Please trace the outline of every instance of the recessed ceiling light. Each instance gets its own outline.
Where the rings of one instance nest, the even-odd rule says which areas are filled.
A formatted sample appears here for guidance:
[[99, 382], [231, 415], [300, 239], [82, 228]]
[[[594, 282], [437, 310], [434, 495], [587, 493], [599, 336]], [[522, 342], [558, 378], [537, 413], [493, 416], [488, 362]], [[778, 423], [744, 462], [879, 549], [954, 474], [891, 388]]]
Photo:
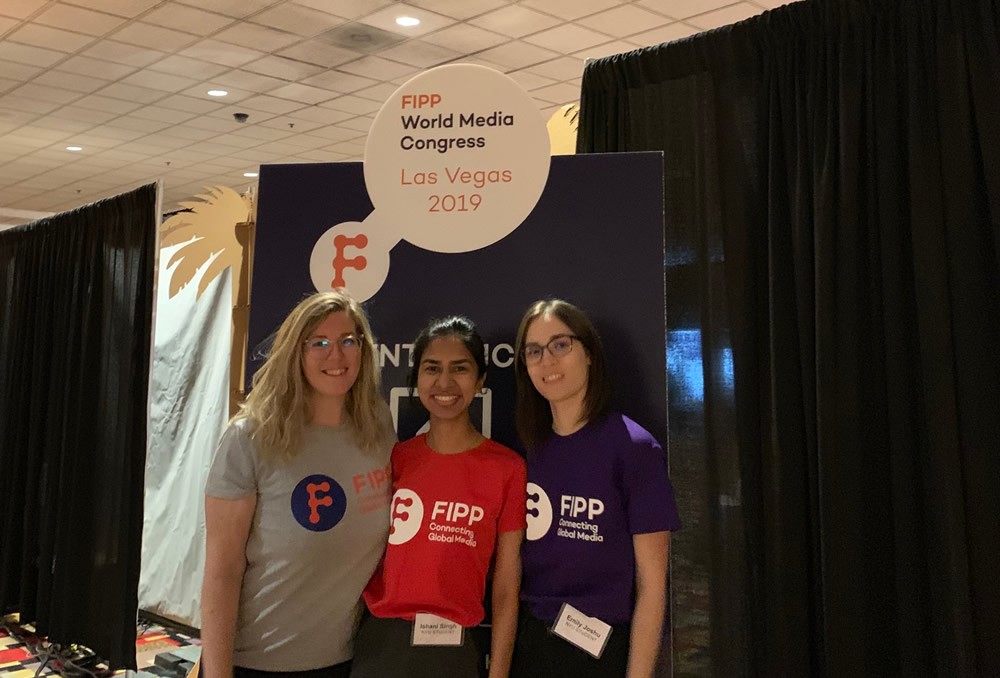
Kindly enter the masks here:
[[83, 151], [82, 147], [78, 146], [67, 146], [65, 150], [74, 152]]
[[226, 90], [216, 89], [212, 89], [207, 92], [208, 96], [219, 97], [223, 97], [228, 95], [228, 92]]
[[244, 172], [242, 176], [252, 178], [258, 176], [258, 172]]
[[395, 21], [397, 25], [405, 27], [411, 27], [416, 26], [420, 24], [420, 20], [414, 17], [405, 16], [397, 17]]

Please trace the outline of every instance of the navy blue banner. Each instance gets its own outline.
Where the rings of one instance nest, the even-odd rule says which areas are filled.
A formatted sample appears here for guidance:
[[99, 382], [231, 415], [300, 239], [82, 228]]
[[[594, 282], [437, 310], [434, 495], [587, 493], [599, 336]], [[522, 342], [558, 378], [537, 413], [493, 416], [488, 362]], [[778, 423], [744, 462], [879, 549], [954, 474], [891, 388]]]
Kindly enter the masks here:
[[[615, 392], [614, 405], [651, 431], [662, 442], [667, 441], [662, 157], [660, 153], [629, 153], [553, 157], [548, 183], [537, 205], [520, 227], [494, 245], [466, 253], [436, 253], [400, 241], [391, 251], [389, 271], [383, 286], [364, 304], [378, 340], [386, 394], [398, 423], [399, 439], [409, 438], [427, 421], [416, 400], [405, 388], [410, 343], [430, 318], [459, 313], [475, 321], [488, 345], [488, 394], [478, 400], [472, 416], [492, 438], [520, 450], [513, 428], [513, 343], [521, 313], [536, 299], [555, 296], [569, 300], [589, 312], [605, 342]], [[310, 258], [318, 239], [338, 223], [364, 220], [374, 209], [366, 193], [361, 162], [262, 166], [253, 276], [248, 377], [261, 365], [260, 357], [283, 318], [302, 297], [316, 290], [310, 276]]]

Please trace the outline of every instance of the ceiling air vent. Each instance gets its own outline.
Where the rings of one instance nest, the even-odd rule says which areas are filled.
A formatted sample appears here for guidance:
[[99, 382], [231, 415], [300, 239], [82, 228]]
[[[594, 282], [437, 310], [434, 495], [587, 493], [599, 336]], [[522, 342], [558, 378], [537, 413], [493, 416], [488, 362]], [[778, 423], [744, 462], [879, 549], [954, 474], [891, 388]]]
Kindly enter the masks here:
[[337, 27], [317, 36], [317, 39], [333, 46], [365, 53], [375, 53], [400, 43], [407, 39], [407, 37], [358, 22], [350, 22]]

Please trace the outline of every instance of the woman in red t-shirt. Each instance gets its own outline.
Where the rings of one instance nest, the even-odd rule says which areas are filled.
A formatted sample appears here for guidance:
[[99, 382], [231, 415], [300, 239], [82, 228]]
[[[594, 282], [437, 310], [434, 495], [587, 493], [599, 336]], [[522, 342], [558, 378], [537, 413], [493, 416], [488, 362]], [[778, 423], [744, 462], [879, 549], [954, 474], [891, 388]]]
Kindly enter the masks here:
[[481, 656], [467, 630], [479, 624], [485, 615], [483, 602], [488, 568], [494, 557], [490, 678], [505, 678], [508, 674], [517, 621], [520, 574], [520, 548], [525, 528], [526, 464], [517, 453], [483, 436], [472, 424], [468, 409], [478, 393], [485, 392], [485, 345], [469, 319], [455, 316], [431, 322], [415, 339], [409, 381], [429, 415], [428, 431], [396, 446], [392, 452], [393, 490], [389, 543], [383, 560], [363, 594], [371, 614], [362, 624], [356, 640], [351, 678], [477, 678]]

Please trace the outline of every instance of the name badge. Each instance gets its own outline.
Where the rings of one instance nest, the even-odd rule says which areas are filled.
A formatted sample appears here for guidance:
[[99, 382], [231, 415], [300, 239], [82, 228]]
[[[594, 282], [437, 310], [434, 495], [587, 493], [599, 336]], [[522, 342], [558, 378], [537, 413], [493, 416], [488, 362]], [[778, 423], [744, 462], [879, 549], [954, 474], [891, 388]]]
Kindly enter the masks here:
[[459, 624], [429, 613], [416, 613], [414, 621], [411, 642], [412, 646], [461, 646], [463, 642], [464, 628]]
[[567, 603], [564, 603], [551, 630], [556, 635], [585, 651], [594, 657], [600, 659], [612, 630], [611, 626], [597, 618], [588, 616]]

